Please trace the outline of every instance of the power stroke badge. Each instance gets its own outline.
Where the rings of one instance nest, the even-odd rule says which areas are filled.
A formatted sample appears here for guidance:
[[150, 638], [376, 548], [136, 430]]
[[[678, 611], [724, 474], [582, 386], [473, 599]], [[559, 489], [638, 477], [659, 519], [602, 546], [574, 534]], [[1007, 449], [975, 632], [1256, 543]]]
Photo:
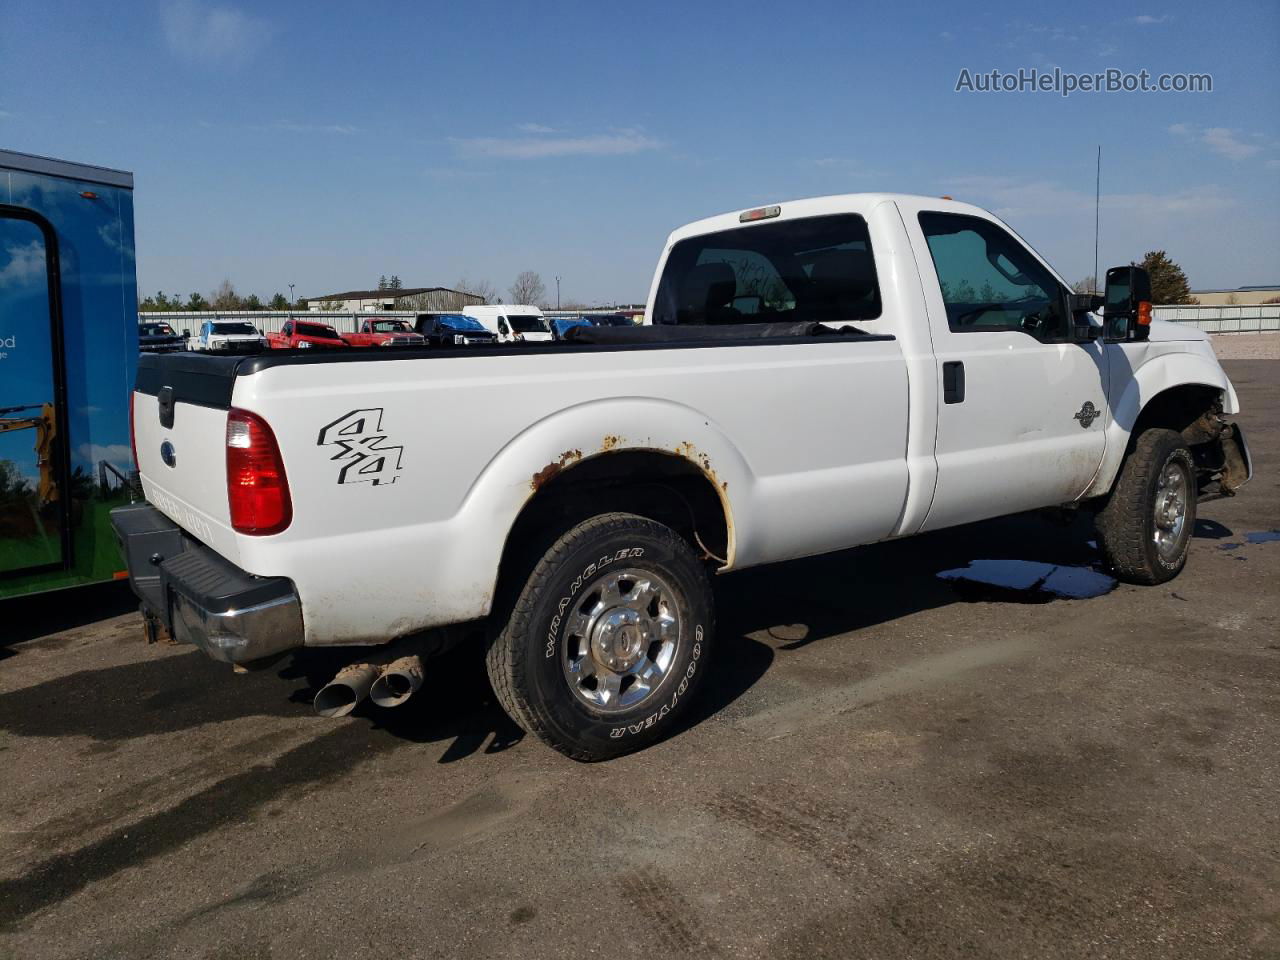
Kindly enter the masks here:
[[1074, 414], [1073, 419], [1078, 420], [1084, 429], [1088, 429], [1094, 421], [1100, 416], [1100, 412], [1091, 401], [1086, 401], [1082, 406], [1080, 410]]
[[350, 411], [322, 428], [317, 441], [317, 446], [338, 448], [329, 461], [340, 463], [337, 480], [338, 484], [367, 483], [378, 485], [394, 483], [400, 470], [403, 447], [390, 442], [388, 436], [382, 429], [383, 408], [369, 408]]

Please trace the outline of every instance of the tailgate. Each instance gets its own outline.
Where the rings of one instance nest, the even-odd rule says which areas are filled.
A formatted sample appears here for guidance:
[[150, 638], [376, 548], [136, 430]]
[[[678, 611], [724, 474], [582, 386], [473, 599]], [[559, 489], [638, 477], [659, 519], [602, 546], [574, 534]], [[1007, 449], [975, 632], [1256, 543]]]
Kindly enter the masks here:
[[227, 415], [240, 357], [184, 353], [140, 357], [133, 407], [134, 436], [141, 480], [146, 499], [191, 535], [233, 562], [238, 560], [237, 537], [230, 525], [226, 485], [225, 440]]

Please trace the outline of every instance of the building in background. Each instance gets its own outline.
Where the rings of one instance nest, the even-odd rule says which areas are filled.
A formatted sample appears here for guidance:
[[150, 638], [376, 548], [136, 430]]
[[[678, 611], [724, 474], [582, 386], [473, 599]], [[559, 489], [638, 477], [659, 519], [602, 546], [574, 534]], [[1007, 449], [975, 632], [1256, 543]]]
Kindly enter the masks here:
[[359, 291], [349, 291], [306, 299], [307, 309], [313, 312], [334, 312], [361, 313], [389, 311], [442, 312], [457, 311], [466, 306], [484, 304], [484, 297], [442, 287], [383, 289]]
[[1200, 305], [1211, 306], [1259, 305], [1280, 297], [1280, 285], [1259, 285], [1228, 289], [1191, 290], [1191, 295], [1199, 301]]

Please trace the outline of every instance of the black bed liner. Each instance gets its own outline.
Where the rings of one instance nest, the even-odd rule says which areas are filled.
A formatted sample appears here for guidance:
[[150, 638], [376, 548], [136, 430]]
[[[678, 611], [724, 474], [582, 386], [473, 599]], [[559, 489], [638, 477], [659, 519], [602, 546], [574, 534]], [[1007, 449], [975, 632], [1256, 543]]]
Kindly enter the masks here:
[[710, 325], [609, 327], [573, 327], [565, 340], [481, 345], [452, 349], [427, 346], [391, 349], [359, 348], [325, 350], [275, 349], [248, 356], [196, 353], [140, 354], [135, 389], [142, 394], [157, 395], [163, 387], [171, 387], [177, 402], [224, 409], [229, 407], [236, 378], [279, 366], [320, 365], [331, 363], [370, 363], [412, 360], [460, 360], [471, 357], [513, 356], [655, 350], [740, 347], [846, 341], [868, 342], [896, 340], [892, 335], [871, 334], [850, 325], [834, 328], [813, 322]]

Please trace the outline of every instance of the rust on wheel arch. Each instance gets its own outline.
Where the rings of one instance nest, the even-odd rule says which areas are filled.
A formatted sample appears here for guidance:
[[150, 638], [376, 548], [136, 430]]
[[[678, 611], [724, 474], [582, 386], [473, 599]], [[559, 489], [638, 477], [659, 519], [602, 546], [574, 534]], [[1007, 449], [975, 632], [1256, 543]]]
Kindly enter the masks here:
[[582, 450], [574, 448], [563, 452], [556, 460], [550, 462], [531, 476], [530, 487], [533, 492], [537, 492], [540, 488], [560, 473], [565, 467], [582, 458]]

